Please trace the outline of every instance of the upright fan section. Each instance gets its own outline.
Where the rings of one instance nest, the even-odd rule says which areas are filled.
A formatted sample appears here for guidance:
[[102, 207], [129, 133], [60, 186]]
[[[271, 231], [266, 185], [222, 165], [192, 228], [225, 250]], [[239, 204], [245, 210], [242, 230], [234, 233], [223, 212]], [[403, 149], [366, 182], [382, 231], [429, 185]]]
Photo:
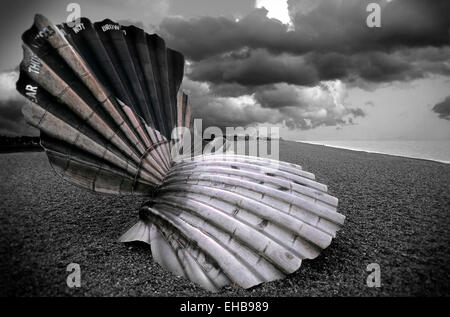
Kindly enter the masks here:
[[176, 126], [188, 126], [191, 120], [191, 111], [185, 94], [178, 92], [183, 77], [184, 61], [182, 54], [166, 47], [164, 40], [154, 34], [150, 35], [135, 26], [122, 26], [110, 20], [93, 23], [83, 17], [79, 24], [72, 28], [65, 24], [55, 26], [43, 16], [36, 15], [34, 25], [22, 35], [24, 55], [20, 68], [20, 77], [17, 83], [17, 89], [32, 102], [22, 109], [26, 120], [41, 131], [41, 142], [55, 171], [64, 178], [82, 187], [101, 192], [150, 194], [162, 182], [172, 165], [171, 152], [171, 133]]

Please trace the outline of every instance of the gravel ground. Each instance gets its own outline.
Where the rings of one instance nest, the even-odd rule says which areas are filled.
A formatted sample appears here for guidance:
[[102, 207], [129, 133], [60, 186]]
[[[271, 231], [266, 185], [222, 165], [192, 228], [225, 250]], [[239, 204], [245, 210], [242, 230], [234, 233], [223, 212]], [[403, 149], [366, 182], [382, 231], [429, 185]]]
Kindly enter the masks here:
[[[211, 294], [183, 278], [176, 277], [152, 261], [149, 246], [141, 244], [124, 245], [117, 242], [117, 238], [136, 221], [138, 208], [144, 199], [96, 194], [68, 184], [53, 173], [44, 152], [0, 154], [0, 295], [30, 296], [249, 296], [349, 296], [450, 295], [450, 213], [450, 165], [427, 161], [338, 149], [283, 141], [280, 148], [281, 159], [302, 165], [305, 170], [315, 173], [318, 180], [328, 185], [330, 193], [339, 198], [339, 212], [347, 217], [345, 225], [331, 245], [317, 259], [304, 261], [300, 269], [286, 278], [245, 290], [235, 287], [227, 287], [217, 294]], [[66, 267], [71, 261], [81, 265], [82, 288], [71, 289], [66, 286]], [[371, 263], [378, 263], [381, 268], [381, 288], [368, 288], [366, 266]]]

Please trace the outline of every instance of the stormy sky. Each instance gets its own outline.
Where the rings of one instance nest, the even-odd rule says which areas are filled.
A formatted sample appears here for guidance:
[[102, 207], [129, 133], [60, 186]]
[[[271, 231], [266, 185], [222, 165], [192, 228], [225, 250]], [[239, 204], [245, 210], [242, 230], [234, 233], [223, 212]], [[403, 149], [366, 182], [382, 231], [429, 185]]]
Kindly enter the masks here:
[[[347, 0], [231, 0], [157, 0], [153, 1], [133, 0], [96, 1], [79, 1], [82, 15], [96, 21], [107, 17], [125, 24], [135, 24], [150, 32], [156, 32], [164, 38], [169, 46], [182, 52], [187, 59], [186, 72], [182, 87], [188, 94], [196, 115], [204, 119], [204, 125], [229, 126], [279, 126], [283, 137], [296, 140], [367, 139], [450, 139], [450, 0], [393, 0], [389, 1]], [[14, 90], [17, 66], [21, 59], [20, 34], [31, 25], [34, 13], [42, 13], [58, 24], [67, 18], [66, 6], [70, 1], [29, 1], [17, 0], [10, 9], [1, 12], [0, 134], [32, 134], [37, 132], [25, 125], [20, 113], [22, 99]], [[367, 4], [377, 2], [381, 8], [381, 28], [369, 28], [366, 23]]]

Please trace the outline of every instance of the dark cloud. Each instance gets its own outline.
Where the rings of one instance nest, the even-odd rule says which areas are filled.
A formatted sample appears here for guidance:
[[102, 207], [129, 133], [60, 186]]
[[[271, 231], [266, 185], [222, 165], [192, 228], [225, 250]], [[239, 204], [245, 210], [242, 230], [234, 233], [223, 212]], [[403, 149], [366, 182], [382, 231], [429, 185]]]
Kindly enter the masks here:
[[350, 113], [354, 116], [353, 117], [357, 118], [358, 117], [365, 117], [366, 115], [365, 111], [363, 109], [359, 108], [349, 108], [348, 111]]
[[313, 65], [307, 63], [304, 56], [293, 56], [288, 54], [274, 55], [265, 50], [259, 49], [249, 51], [244, 54], [228, 54], [224, 56], [217, 56], [192, 64], [192, 71], [187, 74], [192, 79], [198, 81], [207, 81], [213, 83], [236, 83], [245, 86], [256, 86], [284, 82], [292, 84], [309, 86], [317, 84], [319, 80], [317, 72]]
[[[226, 54], [209, 58], [202, 61], [193, 63], [187, 75], [192, 79], [198, 81], [206, 81], [216, 85], [226, 84], [230, 87], [239, 88], [239, 91], [246, 91], [242, 87], [252, 87], [276, 83], [285, 83], [306, 86], [314, 86], [325, 80], [343, 80], [348, 82], [363, 81], [371, 83], [379, 83], [397, 81], [406, 81], [424, 77], [433, 74], [450, 75], [450, 63], [446, 62], [450, 60], [450, 47], [434, 48], [405, 49], [390, 53], [376, 51], [351, 54], [331, 53], [309, 53], [297, 56], [286, 54], [274, 55], [263, 49], [249, 50], [244, 50], [238, 53]], [[230, 89], [225, 89], [226, 93]]]
[[217, 96], [209, 84], [186, 79], [182, 87], [189, 95], [190, 104], [194, 107], [194, 113], [196, 117], [202, 118], [204, 127], [213, 125], [221, 127], [234, 126], [246, 126], [258, 124], [276, 124], [292, 129], [310, 129], [320, 126], [331, 126], [353, 124], [355, 118], [365, 116], [363, 109], [350, 107], [345, 104], [346, 91], [345, 85], [340, 82], [325, 82], [315, 87], [302, 87], [285, 83], [255, 87], [253, 93], [240, 96]]
[[269, 108], [276, 109], [281, 114], [281, 118], [289, 128], [311, 129], [320, 126], [328, 126], [341, 125], [353, 122], [353, 118], [364, 117], [365, 113], [362, 109], [349, 107], [345, 102], [347, 92], [344, 84], [340, 81], [324, 82], [314, 87], [301, 87], [294, 85], [280, 84], [261, 87], [257, 89], [254, 95], [256, 101], [264, 108]]
[[[188, 19], [181, 17], [170, 17], [163, 20], [158, 30], [172, 47], [183, 52], [192, 63], [187, 74], [191, 80], [210, 83], [211, 92], [220, 96], [237, 96], [254, 93], [261, 87], [272, 84], [284, 83], [301, 86], [316, 86], [322, 81], [338, 80], [367, 89], [372, 84], [389, 83], [395, 81], [408, 81], [428, 76], [432, 74], [450, 75], [450, 47], [449, 42], [450, 20], [448, 16], [450, 1], [440, 1], [410, 0], [380, 1], [382, 28], [368, 28], [366, 24], [368, 2], [357, 0], [296, 0], [290, 0], [289, 7], [294, 30], [277, 20], [268, 18], [265, 8], [256, 9], [239, 20], [223, 17], [201, 17]], [[280, 106], [285, 97], [280, 95]]]
[[[441, 46], [449, 44], [449, 20], [450, 2], [446, 0], [429, 1], [421, 0], [371, 1], [349, 0], [342, 1], [338, 0], [290, 0], [289, 5], [296, 35], [305, 43], [309, 50], [318, 50], [349, 52], [373, 50], [391, 51], [396, 48], [403, 47]], [[365, 10], [369, 2], [376, 2], [380, 4], [381, 10], [381, 28], [367, 28], [366, 19], [369, 13]]]
[[236, 83], [220, 83], [218, 84], [210, 83], [210, 90], [211, 94], [215, 96], [228, 97], [238, 97], [244, 95], [249, 95], [253, 93], [255, 91], [256, 87], [252, 86], [247, 86]]
[[307, 59], [310, 64], [314, 65], [321, 80], [326, 80], [341, 79], [349, 82], [360, 79], [367, 82], [378, 83], [397, 81], [407, 81], [425, 77], [431, 74], [450, 75], [450, 47], [428, 47], [424, 48], [420, 48], [400, 49], [394, 52], [389, 53], [378, 51], [352, 54], [328, 53], [322, 53], [310, 54]]
[[448, 120], [450, 120], [450, 96], [448, 96], [441, 102], [435, 105], [432, 109], [432, 111], [438, 114], [440, 118]]
[[301, 107], [305, 107], [307, 102], [306, 98], [301, 98], [301, 92], [296, 89], [292, 86], [286, 85], [278, 85], [280, 86], [262, 87], [255, 92], [255, 98], [259, 101], [262, 106], [266, 108], [275, 108], [294, 107], [296, 106]]
[[203, 127], [213, 126], [217, 126], [221, 128], [237, 126], [241, 126], [245, 127], [254, 123], [270, 123], [274, 124], [282, 121], [281, 115], [276, 110], [270, 109], [265, 109], [255, 102], [254, 98], [248, 95], [229, 97], [216, 96], [212, 91], [208, 84], [185, 79], [182, 88], [189, 96], [189, 102], [193, 108], [195, 117], [203, 119]]
[[182, 51], [190, 59], [199, 60], [248, 47], [253, 49], [262, 48], [275, 53], [290, 53], [296, 55], [308, 52], [333, 52], [350, 53], [379, 50], [389, 52], [397, 48], [410, 47], [445, 46], [449, 44], [449, 20], [450, 2], [446, 0], [397, 0], [389, 2], [380, 1], [382, 28], [369, 28], [366, 24], [368, 2], [357, 0], [333, 0], [311, 1], [300, 0], [289, 2], [295, 30], [291, 31], [277, 20], [268, 18], [264, 8], [255, 10], [240, 20], [234, 20], [223, 17], [203, 17], [191, 19], [185, 19], [181, 17], [171, 17], [163, 20], [159, 31], [175, 49]]
[[[276, 20], [267, 18], [267, 9], [256, 9], [240, 20], [235, 20], [225, 17], [204, 17], [188, 19], [181, 17], [169, 17], [163, 20], [159, 27], [159, 32], [173, 48], [181, 51], [187, 58], [197, 61], [216, 55], [233, 51], [246, 47], [255, 48], [263, 48], [272, 50], [278, 52], [289, 51], [294, 44], [293, 32], [287, 32], [287, 26]], [[300, 46], [295, 51], [302, 50]]]

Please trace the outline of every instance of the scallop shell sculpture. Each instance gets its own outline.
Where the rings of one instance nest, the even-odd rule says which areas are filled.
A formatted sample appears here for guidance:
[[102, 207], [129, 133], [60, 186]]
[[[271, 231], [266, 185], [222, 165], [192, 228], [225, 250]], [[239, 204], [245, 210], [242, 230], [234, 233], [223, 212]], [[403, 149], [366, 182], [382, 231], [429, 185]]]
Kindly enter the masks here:
[[[178, 91], [183, 78], [184, 58], [182, 54], [166, 47], [164, 40], [155, 34], [148, 34], [134, 26], [123, 26], [109, 20], [93, 23], [84, 18], [73, 29], [66, 24], [54, 25], [43, 16], [36, 15], [33, 26], [22, 35], [24, 56], [20, 66], [20, 77], [17, 83], [17, 90], [30, 100], [22, 110], [27, 122], [40, 130], [41, 143], [55, 172], [72, 183], [94, 191], [106, 193], [147, 195], [149, 199], [140, 209], [138, 222], [119, 238], [121, 242], [142, 241], [150, 244], [153, 258], [163, 267], [212, 291], [232, 283], [248, 288], [261, 283], [278, 279], [299, 269], [303, 259], [314, 259], [329, 245], [346, 218], [337, 212], [338, 199], [327, 194], [327, 186], [315, 181], [313, 174], [303, 171], [300, 166], [257, 157], [221, 154], [200, 156], [175, 162], [170, 154], [173, 146], [172, 131], [175, 127], [192, 128], [192, 113], [185, 94]], [[271, 168], [275, 162], [278, 169]]]

